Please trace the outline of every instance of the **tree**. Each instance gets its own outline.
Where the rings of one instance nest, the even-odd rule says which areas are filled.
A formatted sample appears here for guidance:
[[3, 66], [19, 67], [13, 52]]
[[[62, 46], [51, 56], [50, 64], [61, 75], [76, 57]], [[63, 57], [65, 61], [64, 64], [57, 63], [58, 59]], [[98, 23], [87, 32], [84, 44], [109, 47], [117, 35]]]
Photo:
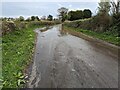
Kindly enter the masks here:
[[58, 9], [59, 15], [59, 20], [60, 18], [63, 23], [67, 17], [66, 16], [68, 15], [66, 15], [68, 11], [68, 9], [64, 7], [60, 7], [62, 8]]
[[81, 10], [77, 10], [75, 14], [76, 14], [76, 19], [83, 19], [83, 11]]
[[50, 14], [47, 18], [47, 20], [52, 21], [53, 20], [53, 16], [51, 15]]
[[5, 17], [1, 19], [3, 20], [1, 21], [7, 21], [7, 17]]
[[118, 36], [120, 37], [120, 0], [116, 0], [116, 3], [115, 0], [112, 0], [111, 4], [112, 14], [112, 26], [116, 28], [113, 30], [118, 32]]
[[98, 9], [99, 9], [98, 13], [93, 20], [94, 23], [95, 21], [96, 25], [96, 26], [98, 30], [96, 30], [100, 32], [104, 32], [109, 29], [107, 28], [109, 27], [111, 22], [111, 18], [109, 14], [110, 10], [110, 1], [108, 0], [100, 0], [99, 6]]
[[32, 20], [29, 18], [27, 18], [26, 21], [28, 21], [28, 22]]
[[100, 0], [99, 7], [98, 6], [99, 11], [98, 14], [109, 14], [110, 8], [110, 1], [108, 0]]
[[73, 21], [74, 19], [74, 11], [69, 11], [68, 14], [68, 20]]
[[81, 10], [75, 10], [77, 11], [72, 11], [68, 12], [68, 20], [74, 21], [73, 20], [83, 19], [83, 11]]
[[113, 15], [114, 14], [118, 14], [120, 11], [120, 0], [116, 0], [116, 3], [115, 0], [112, 0], [111, 2], [112, 10]]
[[39, 17], [37, 15], [36, 17], [37, 21], [40, 21]]
[[35, 21], [36, 16], [35, 18], [35, 16], [31, 16], [31, 21]]
[[85, 18], [89, 18], [93, 15], [92, 14], [91, 10], [87, 9], [84, 9], [83, 13], [83, 17]]
[[19, 19], [19, 21], [24, 21], [24, 17], [22, 16], [20, 16]]
[[80, 19], [89, 18], [92, 16], [92, 12], [88, 9], [84, 9], [84, 11], [81, 10], [71, 11], [68, 12], [68, 20], [72, 20], [71, 21]]

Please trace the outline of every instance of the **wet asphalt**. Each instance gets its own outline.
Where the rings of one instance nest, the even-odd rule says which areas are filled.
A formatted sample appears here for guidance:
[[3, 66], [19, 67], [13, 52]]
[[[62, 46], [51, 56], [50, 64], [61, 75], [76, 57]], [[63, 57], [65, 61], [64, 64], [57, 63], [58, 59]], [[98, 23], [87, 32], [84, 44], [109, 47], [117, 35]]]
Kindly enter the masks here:
[[37, 37], [36, 48], [34, 57], [33, 64], [31, 67], [31, 72], [30, 76], [29, 81], [27, 84], [28, 89], [29, 88], [117, 88], [118, 86], [118, 56], [115, 51], [115, 53], [98, 45], [94, 44], [94, 42], [88, 41], [79, 37], [74, 36], [66, 32], [61, 29], [61, 25], [56, 25], [47, 30], [43, 31], [45, 30], [37, 29], [35, 30], [38, 35]]

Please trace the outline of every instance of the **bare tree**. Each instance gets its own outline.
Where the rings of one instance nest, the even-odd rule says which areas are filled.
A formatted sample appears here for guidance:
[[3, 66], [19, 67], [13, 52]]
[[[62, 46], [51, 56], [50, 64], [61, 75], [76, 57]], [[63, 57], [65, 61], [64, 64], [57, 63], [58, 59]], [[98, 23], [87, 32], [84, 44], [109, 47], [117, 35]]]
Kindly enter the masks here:
[[120, 0], [113, 0], [111, 1], [112, 9], [112, 13], [114, 14], [118, 14], [120, 11]]

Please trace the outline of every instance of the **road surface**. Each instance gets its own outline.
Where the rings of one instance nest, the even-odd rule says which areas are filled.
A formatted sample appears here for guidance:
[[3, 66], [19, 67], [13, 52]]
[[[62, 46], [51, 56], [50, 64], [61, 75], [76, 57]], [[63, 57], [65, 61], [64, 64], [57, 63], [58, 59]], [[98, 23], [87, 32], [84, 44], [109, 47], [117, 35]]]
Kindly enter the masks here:
[[92, 42], [83, 39], [69, 34], [68, 33], [61, 30], [61, 25], [58, 25], [54, 26], [50, 29], [44, 31], [40, 31], [40, 29], [35, 29], [38, 34], [35, 53], [32, 68], [31, 66], [31, 71], [29, 81], [27, 84], [27, 87], [32, 88], [117, 88], [118, 86], [118, 58], [116, 54], [109, 50], [104, 48], [101, 46], [96, 45]]

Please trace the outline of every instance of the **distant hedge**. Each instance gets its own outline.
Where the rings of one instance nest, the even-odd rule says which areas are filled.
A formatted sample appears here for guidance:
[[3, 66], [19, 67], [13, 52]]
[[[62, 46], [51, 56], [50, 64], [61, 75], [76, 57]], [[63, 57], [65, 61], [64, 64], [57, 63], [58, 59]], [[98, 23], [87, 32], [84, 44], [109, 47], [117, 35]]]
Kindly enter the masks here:
[[16, 30], [20, 30], [27, 27], [26, 26], [27, 23], [23, 22], [19, 22], [7, 21], [3, 21], [2, 24], [2, 30], [1, 28], [2, 32], [2, 35], [4, 35], [8, 33]]
[[87, 19], [72, 21], [68, 21], [64, 22], [64, 25], [69, 26], [67, 27], [80, 28], [81, 29], [94, 31], [99, 33], [103, 33], [106, 32], [113, 35], [117, 37], [120, 37], [120, 13], [116, 15], [111, 16], [113, 15], [107, 15], [99, 14], [91, 18]]
[[84, 20], [83, 20], [69, 21], [64, 23], [64, 25], [70, 26], [71, 27], [84, 29], [89, 30], [100, 32], [104, 32], [106, 29], [107, 31], [107, 29], [110, 25], [110, 17], [102, 16], [94, 16], [94, 17]]
[[12, 31], [15, 31], [17, 27], [16, 26], [14, 23], [15, 22], [10, 22], [4, 21], [3, 23], [2, 21], [2, 26], [1, 31], [2, 29], [2, 35], [4, 35]]
[[46, 26], [58, 24], [61, 22], [57, 21], [36, 21], [26, 22], [22, 22], [18, 21], [20, 22], [7, 21], [3, 21], [2, 24], [2, 29], [1, 27], [2, 33], [2, 35], [4, 35], [8, 33], [16, 30], [20, 30], [26, 28], [27, 27], [34, 26], [38, 26], [45, 25]]

